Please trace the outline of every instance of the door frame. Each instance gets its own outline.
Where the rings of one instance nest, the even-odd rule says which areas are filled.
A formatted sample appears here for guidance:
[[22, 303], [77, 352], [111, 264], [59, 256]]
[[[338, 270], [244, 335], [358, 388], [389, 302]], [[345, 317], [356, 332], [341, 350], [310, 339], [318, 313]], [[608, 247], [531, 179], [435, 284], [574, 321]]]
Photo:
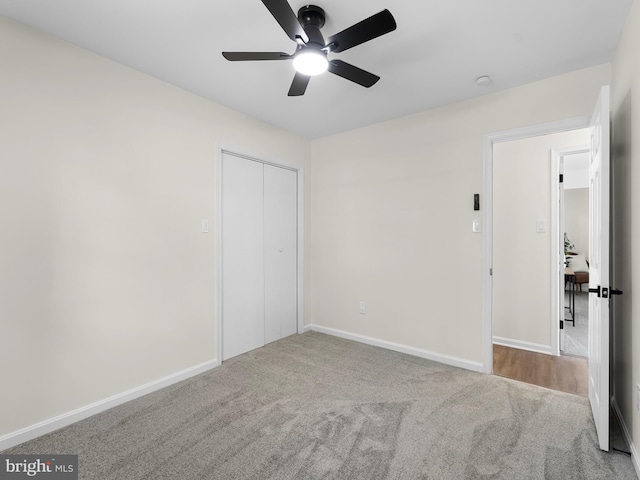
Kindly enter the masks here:
[[[483, 162], [483, 187], [485, 202], [485, 206], [483, 214], [483, 260], [482, 264], [483, 272], [483, 366], [482, 371], [489, 374], [493, 373], [493, 368], [492, 297], [493, 240], [493, 144], [550, 134], [590, 127], [590, 116], [585, 116], [565, 120], [535, 125], [484, 135]], [[552, 269], [552, 273], [557, 270], [557, 266]]]
[[270, 159], [263, 155], [236, 148], [218, 144], [214, 171], [216, 188], [215, 203], [215, 257], [216, 261], [215, 274], [216, 287], [215, 292], [216, 338], [216, 356], [218, 365], [222, 364], [222, 284], [222, 161], [222, 155], [226, 153], [260, 163], [297, 172], [297, 333], [303, 333], [304, 329], [304, 225], [304, 174], [302, 166], [296, 165], [277, 159]]

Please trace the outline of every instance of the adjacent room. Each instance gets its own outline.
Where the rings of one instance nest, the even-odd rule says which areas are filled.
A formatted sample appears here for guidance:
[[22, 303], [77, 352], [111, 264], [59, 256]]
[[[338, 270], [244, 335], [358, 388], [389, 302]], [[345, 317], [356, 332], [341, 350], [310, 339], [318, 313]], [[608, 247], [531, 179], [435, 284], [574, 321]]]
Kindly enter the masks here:
[[[585, 272], [579, 262], [586, 263], [584, 250], [579, 253], [568, 239], [570, 235], [578, 240], [580, 248], [588, 245], [588, 155], [585, 180], [576, 179], [582, 172], [573, 167], [571, 152], [585, 151], [590, 140], [590, 129], [583, 128], [516, 139], [495, 144], [493, 148], [492, 218], [493, 222], [492, 327], [495, 356], [494, 372], [508, 377], [583, 395], [587, 394], [587, 361], [552, 357], [567, 355], [587, 358], [588, 318], [585, 293], [579, 292], [580, 282], [585, 283]], [[573, 202], [571, 194], [580, 180], [585, 183], [587, 196], [585, 203]], [[557, 368], [549, 369], [549, 361], [558, 362]], [[550, 380], [550, 371], [554, 372], [554, 378]], [[534, 359], [544, 362], [538, 366]], [[583, 234], [577, 239], [575, 233]]]
[[588, 153], [570, 153], [564, 157], [563, 172], [563, 204], [561, 205], [563, 221], [563, 251], [565, 255], [565, 274], [563, 289], [566, 328], [563, 329], [564, 337], [561, 350], [564, 354], [588, 358], [588, 310], [589, 266], [589, 160]]
[[[634, 300], [640, 297], [640, 257], [632, 251], [640, 242], [640, 122], [640, 0], [519, 2], [459, 0], [437, 5], [414, 1], [324, 2], [317, 6], [291, 0], [239, 0], [235, 2], [167, 2], [0, 0], [0, 209], [3, 222], [0, 255], [0, 357], [4, 375], [0, 413], [0, 468], [28, 459], [76, 458], [75, 479], [303, 478], [638, 478], [640, 471], [640, 330]], [[494, 374], [495, 346], [537, 354], [551, 363], [563, 358], [584, 362], [585, 391], [577, 393]], [[513, 369], [555, 378], [555, 368], [512, 363]], [[317, 72], [300, 64], [307, 54], [320, 61]]]

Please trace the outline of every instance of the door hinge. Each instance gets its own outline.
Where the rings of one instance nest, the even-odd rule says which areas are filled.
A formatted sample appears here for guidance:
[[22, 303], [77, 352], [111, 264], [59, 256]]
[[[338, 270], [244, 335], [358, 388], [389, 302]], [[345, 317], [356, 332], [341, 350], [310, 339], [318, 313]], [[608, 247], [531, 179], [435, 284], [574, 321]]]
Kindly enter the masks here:
[[563, 174], [560, 174], [559, 177], [559, 183], [563, 183]]
[[564, 321], [562, 320], [560, 320], [560, 327], [559, 325], [560, 330], [563, 330], [564, 328]]
[[491, 277], [493, 274], [493, 270], [494, 269], [490, 268], [490, 272], [489, 273]]

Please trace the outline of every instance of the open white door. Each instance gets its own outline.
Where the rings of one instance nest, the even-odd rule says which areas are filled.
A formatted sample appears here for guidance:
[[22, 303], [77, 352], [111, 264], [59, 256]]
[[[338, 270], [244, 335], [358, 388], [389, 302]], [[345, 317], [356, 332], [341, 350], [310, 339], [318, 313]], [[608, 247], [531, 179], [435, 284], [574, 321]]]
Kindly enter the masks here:
[[588, 361], [589, 382], [588, 391], [600, 447], [604, 451], [609, 451], [609, 301], [610, 297], [609, 266], [610, 176], [610, 99], [609, 86], [604, 86], [601, 90], [590, 124], [591, 134], [589, 180], [589, 307], [588, 320], [589, 324]]

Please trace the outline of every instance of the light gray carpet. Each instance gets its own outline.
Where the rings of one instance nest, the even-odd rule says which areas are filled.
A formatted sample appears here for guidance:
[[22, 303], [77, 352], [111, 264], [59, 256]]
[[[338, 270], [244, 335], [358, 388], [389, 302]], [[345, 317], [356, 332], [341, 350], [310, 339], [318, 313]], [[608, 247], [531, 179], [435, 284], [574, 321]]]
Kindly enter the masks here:
[[81, 479], [111, 480], [148, 479], [398, 479], [636, 479], [629, 456], [599, 451], [587, 399], [493, 376], [479, 374], [402, 354], [316, 333], [292, 336], [226, 362], [221, 367], [13, 448], [10, 453], [79, 453]]
[[[565, 337], [564, 348], [561, 353], [584, 357], [588, 356], [588, 292], [577, 292], [575, 298], [575, 325], [569, 322], [564, 322], [564, 331]], [[565, 292], [565, 305], [569, 305], [569, 293]], [[565, 318], [570, 318], [569, 310], [565, 310]]]

